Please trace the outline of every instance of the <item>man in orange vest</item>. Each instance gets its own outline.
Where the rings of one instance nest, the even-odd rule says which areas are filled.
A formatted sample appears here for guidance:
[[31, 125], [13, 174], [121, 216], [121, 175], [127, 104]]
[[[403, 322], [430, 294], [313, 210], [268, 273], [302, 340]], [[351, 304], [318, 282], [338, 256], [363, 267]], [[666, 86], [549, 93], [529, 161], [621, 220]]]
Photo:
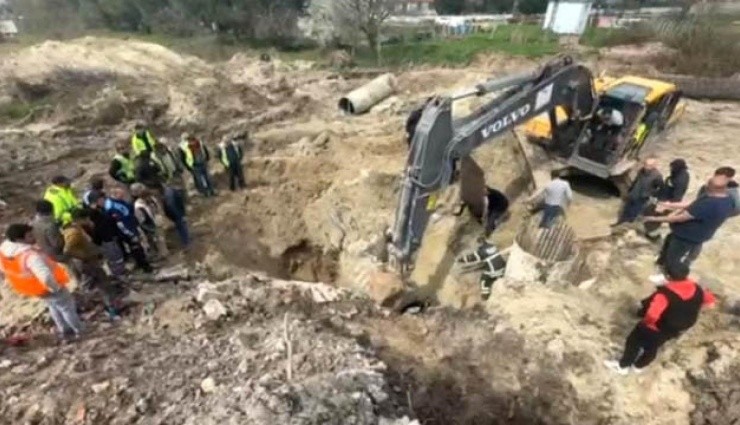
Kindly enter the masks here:
[[74, 301], [66, 287], [70, 279], [67, 270], [36, 247], [32, 227], [24, 224], [11, 224], [6, 231], [6, 240], [0, 244], [0, 269], [5, 276], [6, 283], [12, 287], [17, 294], [29, 297], [40, 298], [46, 303], [61, 338], [65, 338], [70, 336], [79, 337], [83, 331], [83, 326], [77, 312]]

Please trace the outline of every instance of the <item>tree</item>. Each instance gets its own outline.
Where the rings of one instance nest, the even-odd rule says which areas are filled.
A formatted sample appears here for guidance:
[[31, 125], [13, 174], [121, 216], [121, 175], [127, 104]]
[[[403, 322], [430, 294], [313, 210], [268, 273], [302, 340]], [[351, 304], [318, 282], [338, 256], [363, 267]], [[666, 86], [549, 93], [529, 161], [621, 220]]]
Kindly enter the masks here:
[[446, 15], [458, 15], [464, 12], [465, 6], [464, 0], [435, 0], [434, 5], [435, 9], [439, 14]]
[[360, 31], [365, 37], [370, 48], [373, 49], [377, 61], [380, 62], [380, 38], [383, 25], [391, 15], [397, 2], [393, 0], [338, 0], [335, 5], [336, 9], [335, 12], [338, 26], [351, 30]]
[[548, 0], [518, 0], [518, 12], [526, 15], [537, 14], [541, 14], [546, 12], [548, 3]]

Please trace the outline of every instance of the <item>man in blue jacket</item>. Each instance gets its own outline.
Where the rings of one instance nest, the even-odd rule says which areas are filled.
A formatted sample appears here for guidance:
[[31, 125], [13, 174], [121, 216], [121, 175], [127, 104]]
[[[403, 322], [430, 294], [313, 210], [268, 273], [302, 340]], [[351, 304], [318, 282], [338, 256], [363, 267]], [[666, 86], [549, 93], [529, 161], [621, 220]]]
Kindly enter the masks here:
[[102, 207], [104, 211], [116, 221], [121, 240], [134, 260], [137, 268], [146, 273], [151, 273], [153, 269], [146, 257], [146, 255], [141, 243], [141, 236], [139, 228], [139, 224], [135, 216], [134, 206], [125, 200], [125, 191], [120, 188], [114, 188], [111, 192], [111, 196], [106, 198], [102, 193], [94, 193], [90, 195], [91, 202]]

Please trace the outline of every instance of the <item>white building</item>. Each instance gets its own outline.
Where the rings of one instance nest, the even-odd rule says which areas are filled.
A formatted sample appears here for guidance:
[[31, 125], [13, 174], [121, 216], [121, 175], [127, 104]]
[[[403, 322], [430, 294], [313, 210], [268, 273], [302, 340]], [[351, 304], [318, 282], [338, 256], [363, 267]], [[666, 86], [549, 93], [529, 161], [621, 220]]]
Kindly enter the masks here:
[[434, 0], [398, 0], [395, 12], [395, 14], [402, 15], [432, 15], [436, 14], [434, 6]]
[[0, 20], [0, 41], [5, 39], [9, 39], [13, 38], [18, 34], [18, 30], [15, 24], [12, 20]]
[[551, 0], [548, 5], [543, 25], [543, 29], [550, 30], [557, 34], [568, 35], [581, 35], [586, 29], [593, 2], [592, 0]]

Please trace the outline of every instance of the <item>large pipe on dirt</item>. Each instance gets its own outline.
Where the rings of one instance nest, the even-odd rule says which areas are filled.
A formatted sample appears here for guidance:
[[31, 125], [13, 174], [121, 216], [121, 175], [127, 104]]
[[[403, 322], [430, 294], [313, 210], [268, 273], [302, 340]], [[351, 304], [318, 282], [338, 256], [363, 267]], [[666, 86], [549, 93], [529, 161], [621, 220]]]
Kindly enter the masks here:
[[662, 74], [657, 77], [676, 84], [683, 93], [685, 97], [696, 99], [719, 100], [740, 100], [740, 81], [736, 78], [706, 78], [683, 75], [666, 74]]
[[350, 114], [361, 114], [367, 111], [381, 101], [393, 94], [396, 90], [396, 79], [392, 74], [388, 73], [380, 76], [363, 86], [351, 92], [339, 100], [339, 108], [344, 112]]

